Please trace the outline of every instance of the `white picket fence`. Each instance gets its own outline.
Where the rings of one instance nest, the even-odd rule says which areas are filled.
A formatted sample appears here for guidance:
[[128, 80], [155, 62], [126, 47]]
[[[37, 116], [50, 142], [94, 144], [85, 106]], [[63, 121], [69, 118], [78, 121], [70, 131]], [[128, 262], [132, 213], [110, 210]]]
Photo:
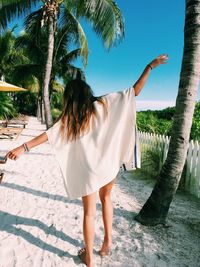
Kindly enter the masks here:
[[[196, 196], [200, 198], [200, 144], [196, 141], [191, 140], [188, 148], [186, 162], [185, 161], [186, 167], [185, 165], [186, 170], [184, 180], [185, 180], [184, 184], [185, 190]], [[151, 149], [158, 150], [162, 151], [160, 160], [161, 162], [160, 167], [160, 169], [166, 159], [169, 145], [170, 137], [156, 134], [142, 132], [138, 132], [139, 138], [141, 144], [142, 150], [146, 147], [146, 148]], [[144, 167], [146, 172], [150, 171], [149, 166], [142, 166], [143, 169]]]

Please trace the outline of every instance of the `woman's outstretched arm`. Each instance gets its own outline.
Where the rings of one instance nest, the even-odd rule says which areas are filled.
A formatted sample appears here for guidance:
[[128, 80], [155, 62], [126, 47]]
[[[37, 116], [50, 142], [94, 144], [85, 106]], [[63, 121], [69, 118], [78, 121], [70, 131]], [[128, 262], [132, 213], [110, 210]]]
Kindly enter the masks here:
[[[29, 149], [30, 149], [43, 143], [47, 141], [48, 139], [48, 137], [46, 133], [45, 132], [39, 135], [27, 142], [26, 143], [26, 144], [28, 148]], [[15, 160], [19, 158], [19, 156], [25, 152], [25, 148], [23, 144], [21, 146], [17, 147], [14, 149], [8, 152], [5, 157], [10, 159]]]
[[155, 59], [150, 62], [145, 68], [143, 72], [139, 78], [133, 86], [135, 91], [135, 96], [138, 96], [141, 90], [144, 86], [152, 69], [160, 65], [161, 64], [167, 63], [168, 57], [168, 55], [164, 54], [162, 54]]

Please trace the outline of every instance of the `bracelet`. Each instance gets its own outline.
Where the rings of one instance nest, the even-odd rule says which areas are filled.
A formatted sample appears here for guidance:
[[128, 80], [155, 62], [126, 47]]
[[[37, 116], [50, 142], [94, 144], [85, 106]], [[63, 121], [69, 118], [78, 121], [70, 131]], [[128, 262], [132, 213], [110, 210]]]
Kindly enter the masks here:
[[146, 66], [148, 66], [152, 69], [151, 70], [154, 68], [149, 64]]
[[29, 149], [27, 143], [24, 143], [23, 146], [25, 151], [28, 152], [31, 150]]

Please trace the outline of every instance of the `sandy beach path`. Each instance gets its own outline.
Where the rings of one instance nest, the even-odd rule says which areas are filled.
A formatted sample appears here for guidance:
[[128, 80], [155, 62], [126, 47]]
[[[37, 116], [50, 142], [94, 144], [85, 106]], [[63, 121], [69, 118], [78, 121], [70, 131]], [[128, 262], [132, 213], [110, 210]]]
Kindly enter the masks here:
[[[5, 173], [4, 179], [0, 187], [0, 267], [64, 267], [83, 266], [77, 256], [77, 251], [82, 247], [82, 207], [80, 199], [71, 201], [66, 198], [60, 170], [51, 151], [50, 144], [46, 142], [23, 155], [16, 161], [9, 161], [0, 167]], [[101, 245], [103, 234], [101, 215], [101, 206], [98, 198], [97, 205], [95, 251], [96, 266], [125, 267], [184, 267], [188, 266], [193, 267], [200, 266], [200, 200], [182, 192], [177, 194], [170, 209], [168, 221], [169, 227], [165, 228], [161, 226], [153, 227], [145, 227], [133, 220], [152, 190], [153, 182], [137, 176], [133, 173], [128, 173], [119, 174], [112, 195], [114, 206], [113, 244], [112, 255], [108, 258], [101, 260], [97, 253]], [[45, 127], [34, 117], [30, 117], [29, 123], [16, 141], [0, 140], [0, 154], [3, 155], [10, 150], [44, 131]]]

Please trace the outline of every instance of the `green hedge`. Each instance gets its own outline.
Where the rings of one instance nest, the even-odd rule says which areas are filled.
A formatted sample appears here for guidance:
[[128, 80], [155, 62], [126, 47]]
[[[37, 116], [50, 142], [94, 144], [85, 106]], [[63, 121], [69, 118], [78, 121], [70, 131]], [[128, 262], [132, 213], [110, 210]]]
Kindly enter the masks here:
[[[162, 110], [150, 110], [137, 112], [137, 123], [139, 131], [152, 133], [170, 136], [172, 127], [174, 112], [175, 114], [175, 109], [174, 107], [170, 107]], [[196, 140], [200, 141], [200, 102], [196, 102], [192, 125], [190, 137], [190, 139]]]

